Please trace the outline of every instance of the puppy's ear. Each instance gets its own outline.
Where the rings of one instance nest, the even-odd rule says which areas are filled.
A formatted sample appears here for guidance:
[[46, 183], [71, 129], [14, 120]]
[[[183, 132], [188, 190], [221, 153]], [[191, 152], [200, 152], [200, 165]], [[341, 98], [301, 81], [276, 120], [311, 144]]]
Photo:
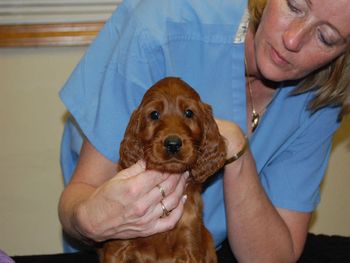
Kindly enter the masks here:
[[208, 177], [212, 175], [224, 166], [226, 155], [226, 146], [223, 137], [220, 135], [218, 127], [213, 117], [211, 107], [207, 104], [201, 103], [200, 106], [202, 108], [203, 116], [203, 120], [204, 134], [199, 150], [199, 155], [196, 164], [192, 170], [192, 174], [193, 178], [196, 182], [203, 183]]
[[119, 164], [122, 169], [126, 168], [132, 165], [144, 157], [143, 152], [139, 138], [140, 114], [140, 110], [138, 107], [132, 114], [124, 135], [124, 138], [121, 143], [120, 148], [120, 160]]

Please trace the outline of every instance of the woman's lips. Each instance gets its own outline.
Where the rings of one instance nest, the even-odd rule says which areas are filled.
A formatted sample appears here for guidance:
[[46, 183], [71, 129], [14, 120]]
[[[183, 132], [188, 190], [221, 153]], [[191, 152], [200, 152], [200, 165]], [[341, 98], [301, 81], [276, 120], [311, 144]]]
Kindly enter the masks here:
[[271, 46], [271, 51], [270, 53], [272, 61], [273, 61], [276, 65], [281, 66], [289, 64], [289, 62], [283, 57], [278, 53], [278, 51]]

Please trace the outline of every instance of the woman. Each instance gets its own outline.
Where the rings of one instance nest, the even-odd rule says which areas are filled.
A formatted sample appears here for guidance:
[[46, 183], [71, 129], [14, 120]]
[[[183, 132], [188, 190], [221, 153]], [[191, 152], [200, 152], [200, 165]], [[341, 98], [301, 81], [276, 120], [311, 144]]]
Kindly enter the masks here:
[[[324, 174], [330, 152], [332, 136], [338, 126], [339, 117], [348, 112], [349, 102], [348, 76], [349, 28], [350, 11], [348, 0], [332, 1], [287, 0], [249, 1], [251, 19], [248, 27], [245, 12], [247, 3], [242, 0], [213, 1], [185, 0], [180, 1], [126, 0], [118, 8], [89, 49], [61, 92], [61, 97], [74, 118], [67, 122], [62, 144], [62, 166], [67, 185], [60, 200], [59, 213], [64, 230], [70, 235], [81, 240], [101, 241], [112, 238], [128, 238], [151, 235], [172, 228], [181, 217], [184, 201], [185, 176], [177, 175], [173, 176], [145, 170], [142, 161], [115, 175], [115, 164], [118, 159], [118, 147], [131, 112], [138, 104], [146, 89], [164, 76], [179, 76], [197, 90], [204, 101], [212, 105], [220, 130], [227, 140], [228, 158], [240, 150], [244, 143], [244, 133], [248, 134], [250, 147], [240, 159], [226, 166], [223, 173], [216, 176], [203, 193], [204, 205], [204, 220], [218, 247], [227, 237], [237, 260], [244, 262], [295, 262], [302, 252], [312, 212], [319, 202], [319, 186]], [[164, 189], [166, 196], [163, 202], [167, 209], [172, 211], [168, 217], [162, 218], [161, 196], [157, 184]]]

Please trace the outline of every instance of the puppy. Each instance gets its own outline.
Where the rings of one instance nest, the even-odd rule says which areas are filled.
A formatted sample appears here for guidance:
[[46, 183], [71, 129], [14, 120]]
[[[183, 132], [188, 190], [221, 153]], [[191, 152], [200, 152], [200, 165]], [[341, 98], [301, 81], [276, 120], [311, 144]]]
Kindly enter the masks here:
[[[224, 139], [220, 134], [209, 105], [202, 102], [197, 92], [179, 78], [169, 77], [159, 81], [146, 92], [139, 107], [133, 112], [120, 148], [120, 160], [119, 164], [122, 169], [129, 167], [140, 159], [145, 160], [147, 168], [169, 173], [182, 173], [189, 170], [190, 174], [186, 190], [187, 198], [182, 216], [175, 228], [167, 232], [153, 235], [148, 237], [136, 238], [128, 240], [112, 240], [105, 243], [102, 250], [101, 261], [105, 263], [145, 263], [196, 262], [200, 263], [208, 262], [213, 263], [217, 262], [214, 244], [210, 234], [203, 224], [201, 191], [203, 182], [217, 171], [224, 166], [226, 154]], [[162, 206], [163, 211], [167, 212], [166, 208]]]

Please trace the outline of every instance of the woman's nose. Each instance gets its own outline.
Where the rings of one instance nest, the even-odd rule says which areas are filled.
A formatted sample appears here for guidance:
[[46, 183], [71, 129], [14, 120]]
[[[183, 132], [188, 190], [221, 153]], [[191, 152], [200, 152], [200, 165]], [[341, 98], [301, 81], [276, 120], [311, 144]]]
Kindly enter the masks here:
[[290, 23], [284, 32], [282, 37], [285, 48], [290, 51], [295, 52], [299, 52], [308, 39], [309, 34], [309, 30], [308, 26], [306, 22], [301, 20], [295, 20]]

